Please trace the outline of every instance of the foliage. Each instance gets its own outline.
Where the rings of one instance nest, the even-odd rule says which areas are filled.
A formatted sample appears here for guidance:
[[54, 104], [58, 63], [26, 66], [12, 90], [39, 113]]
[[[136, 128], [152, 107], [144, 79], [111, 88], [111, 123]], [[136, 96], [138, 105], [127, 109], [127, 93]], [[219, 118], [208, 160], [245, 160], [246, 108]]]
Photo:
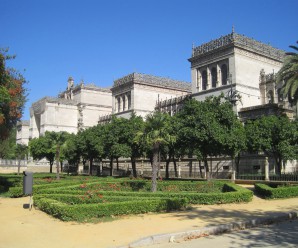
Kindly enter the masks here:
[[229, 155], [234, 159], [245, 146], [245, 133], [242, 125], [235, 115], [232, 109], [232, 105], [227, 101], [225, 100], [223, 95], [216, 97], [209, 97], [204, 101], [200, 102], [193, 99], [188, 99], [185, 103], [183, 109], [177, 114], [180, 121], [180, 127], [178, 133], [178, 139], [186, 151], [191, 154], [195, 154], [197, 158], [204, 161], [204, 163], [208, 178], [209, 170], [209, 166], [207, 160], [208, 156]]
[[[284, 96], [288, 96], [290, 101], [295, 100], [293, 101], [297, 102], [298, 94], [298, 55], [297, 50], [298, 52], [298, 47], [296, 46], [289, 46], [297, 52], [292, 52], [286, 53], [286, 57], [283, 65], [277, 75], [277, 80], [280, 81], [284, 81], [285, 83], [283, 87], [282, 92], [286, 95]], [[298, 40], [297, 43], [298, 45]]]
[[78, 165], [80, 161], [81, 154], [81, 150], [79, 149], [78, 142], [78, 138], [79, 136], [74, 134], [70, 134], [66, 141], [64, 146], [62, 148], [62, 153], [63, 153], [66, 160], [68, 161], [69, 165], [73, 165], [77, 167], [78, 169]]
[[30, 153], [34, 160], [39, 160], [45, 158], [49, 161], [50, 165], [50, 173], [52, 173], [52, 167], [54, 162], [55, 156], [55, 150], [53, 149], [52, 142], [49, 138], [48, 136], [42, 136], [38, 138], [35, 138], [29, 141], [29, 149]]
[[13, 68], [7, 67], [6, 64], [7, 60], [15, 59], [15, 56], [11, 56], [7, 54], [8, 49], [0, 49], [0, 140], [5, 140], [9, 135], [10, 130], [15, 126], [22, 116], [24, 106], [26, 99], [26, 89], [23, 87], [26, 81], [22, 74]]
[[153, 155], [152, 172], [152, 192], [155, 192], [157, 189], [157, 176], [158, 158], [160, 151], [160, 146], [163, 144], [168, 144], [175, 141], [176, 137], [170, 133], [170, 117], [168, 114], [159, 112], [158, 111], [146, 116], [146, 120], [143, 131], [139, 132], [134, 141], [139, 144], [150, 147], [151, 151]]
[[298, 185], [280, 185], [277, 187], [271, 187], [270, 185], [262, 184], [258, 183], [260, 184], [255, 184], [255, 190], [257, 194], [267, 199], [285, 198], [298, 197]]
[[268, 156], [272, 155], [275, 159], [277, 166], [277, 173], [281, 175], [282, 163], [288, 160], [298, 159], [297, 140], [298, 126], [296, 122], [292, 122], [286, 117], [269, 116], [265, 116], [261, 118], [254, 121], [250, 121], [246, 123], [245, 127], [247, 139], [247, 146], [250, 151], [262, 151]]
[[16, 144], [16, 130], [14, 127], [10, 132], [8, 137], [0, 142], [0, 158], [5, 159], [14, 159], [16, 156], [15, 152]]
[[69, 133], [62, 131], [60, 132], [47, 132], [45, 133], [45, 137], [47, 137], [50, 142], [52, 151], [55, 151], [56, 165], [57, 170], [56, 175], [56, 176], [59, 181], [60, 177], [60, 166], [61, 148], [65, 143], [69, 135]]
[[134, 113], [133, 112], [131, 116], [126, 123], [126, 125], [122, 126], [123, 128], [122, 132], [124, 134], [121, 141], [129, 147], [130, 154], [129, 156], [131, 159], [132, 168], [134, 177], [137, 177], [136, 164], [136, 159], [142, 156], [145, 148], [139, 143], [133, 142], [136, 138], [138, 133], [142, 131], [144, 126], [144, 122], [142, 117], [138, 116]]
[[93, 167], [93, 162], [95, 158], [101, 159], [104, 155], [104, 127], [100, 125], [98, 125], [79, 132], [75, 141], [77, 142], [77, 148], [73, 148], [79, 150], [84, 161], [89, 160], [90, 162], [90, 166], [89, 175], [93, 174], [92, 173]]

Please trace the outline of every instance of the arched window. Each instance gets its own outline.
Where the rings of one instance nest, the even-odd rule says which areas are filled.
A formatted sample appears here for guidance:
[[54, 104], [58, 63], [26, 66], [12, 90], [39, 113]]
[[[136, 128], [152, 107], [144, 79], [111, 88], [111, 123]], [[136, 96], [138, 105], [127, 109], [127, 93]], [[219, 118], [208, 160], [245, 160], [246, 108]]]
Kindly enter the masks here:
[[211, 71], [212, 84], [212, 88], [215, 88], [217, 84], [217, 71], [215, 67], [213, 67]]
[[228, 75], [227, 65], [225, 64], [224, 63], [221, 67], [221, 73], [222, 85], [227, 85], [227, 81]]
[[122, 96], [123, 106], [123, 111], [125, 111], [126, 106], [126, 102], [125, 95]]
[[121, 101], [119, 96], [117, 99], [118, 107], [118, 111], [116, 112], [120, 112], [121, 110]]
[[205, 69], [202, 73], [202, 90], [206, 90], [207, 88], [207, 82], [208, 84], [207, 77], [207, 72]]
[[128, 109], [131, 109], [131, 94], [129, 93], [127, 94], [127, 98], [128, 104], [127, 102], [128, 106]]

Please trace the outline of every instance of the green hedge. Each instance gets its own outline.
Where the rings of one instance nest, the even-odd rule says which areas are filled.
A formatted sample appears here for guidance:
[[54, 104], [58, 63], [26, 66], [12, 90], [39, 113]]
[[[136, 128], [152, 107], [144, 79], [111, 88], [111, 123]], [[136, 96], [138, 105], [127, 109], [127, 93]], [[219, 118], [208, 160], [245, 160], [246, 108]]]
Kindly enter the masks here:
[[265, 184], [257, 183], [259, 184], [255, 184], [255, 190], [257, 194], [264, 198], [268, 199], [285, 198], [298, 197], [298, 187], [297, 185], [293, 186], [289, 185], [272, 185], [272, 186]]
[[188, 204], [214, 204], [238, 202], [246, 202], [251, 201], [253, 194], [251, 191], [231, 183], [223, 183], [223, 189], [227, 192], [221, 193], [212, 193], [180, 192], [160, 192], [152, 193], [146, 192], [102, 191], [95, 191], [83, 192], [79, 190], [66, 189], [61, 193], [62, 189], [55, 188], [43, 190], [43, 194], [36, 194], [34, 197], [34, 204], [42, 210], [60, 219], [67, 221], [71, 220], [78, 221], [89, 221], [94, 218], [100, 218], [106, 216], [143, 213], [175, 210], [183, 208]]
[[34, 203], [38, 208], [55, 217], [65, 221], [78, 221], [83, 222], [102, 217], [111, 216], [143, 213], [152, 212], [168, 211], [173, 210], [180, 209], [186, 206], [185, 199], [163, 199], [145, 200], [117, 202], [112, 202], [97, 204], [99, 203], [69, 205], [56, 200], [45, 198], [38, 198], [34, 200]]

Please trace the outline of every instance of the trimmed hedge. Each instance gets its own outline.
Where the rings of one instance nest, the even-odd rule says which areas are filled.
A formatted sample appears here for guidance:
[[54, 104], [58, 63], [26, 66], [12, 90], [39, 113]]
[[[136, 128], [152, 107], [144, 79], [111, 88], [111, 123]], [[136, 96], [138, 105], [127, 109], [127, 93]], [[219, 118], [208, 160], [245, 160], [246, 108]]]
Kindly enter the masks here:
[[259, 184], [255, 184], [255, 190], [257, 194], [264, 198], [268, 199], [285, 198], [298, 197], [298, 185], [293, 186], [291, 185], [272, 185], [272, 186], [265, 184], [257, 183]]
[[129, 214], [136, 214], [150, 212], [155, 212], [175, 210], [183, 208], [188, 204], [214, 204], [238, 202], [246, 202], [251, 201], [253, 194], [251, 191], [231, 183], [216, 182], [222, 185], [223, 193], [209, 193], [183, 192], [159, 192], [153, 193], [149, 192], [115, 191], [98, 191], [100, 190], [82, 192], [81, 190], [56, 188], [46, 189], [34, 196], [34, 205], [46, 212], [62, 220], [68, 221], [72, 220], [77, 221], [89, 221], [93, 219], [109, 216]]
[[78, 221], [82, 222], [89, 221], [93, 219], [108, 216], [135, 214], [151, 212], [155, 212], [175, 210], [183, 208], [186, 204], [184, 199], [162, 199], [146, 200], [115, 202], [111, 202], [99, 204], [97, 203], [88, 204], [84, 204], [68, 205], [59, 201], [47, 198], [37, 198], [34, 202], [38, 208], [55, 217], [65, 221]]

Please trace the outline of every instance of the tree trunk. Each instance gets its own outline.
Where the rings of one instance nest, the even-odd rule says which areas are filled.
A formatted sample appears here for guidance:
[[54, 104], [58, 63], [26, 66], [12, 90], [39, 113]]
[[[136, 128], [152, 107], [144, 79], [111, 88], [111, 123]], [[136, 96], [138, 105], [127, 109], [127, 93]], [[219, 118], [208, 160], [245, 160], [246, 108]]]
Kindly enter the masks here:
[[63, 172], [63, 162], [60, 161], [60, 171]]
[[193, 165], [192, 161], [193, 160], [189, 161], [189, 177], [192, 177], [193, 171]]
[[160, 163], [160, 152], [158, 152], [158, 164], [157, 169], [158, 167], [157, 174], [158, 178], [161, 178]]
[[178, 173], [176, 161], [173, 155], [174, 170], [175, 172], [175, 177], [178, 178]]
[[201, 164], [201, 160], [199, 160], [199, 165], [200, 177], [203, 178], [203, 174]]
[[136, 162], [134, 157], [131, 157], [131, 164], [133, 173], [133, 177], [137, 178], [135, 177], [137, 177]]
[[110, 176], [113, 176], [113, 158], [111, 158], [110, 161]]
[[281, 172], [282, 164], [281, 166], [282, 159], [281, 161], [280, 157], [276, 156], [274, 156], [276, 162], [277, 172], [275, 172], [279, 175], [277, 176], [281, 176]]
[[90, 158], [89, 163], [89, 175], [92, 176], [93, 168], [93, 158]]
[[231, 159], [232, 165], [232, 173], [231, 180], [235, 182], [236, 178], [236, 171], [234, 162], [234, 158], [232, 155]]
[[157, 170], [158, 164], [159, 148], [159, 144], [154, 144], [153, 147], [153, 155], [152, 172], [152, 181], [151, 190], [152, 192], [156, 192], [157, 190]]
[[56, 152], [56, 166], [57, 170], [56, 179], [59, 180], [60, 180], [60, 163], [59, 165], [60, 161], [60, 145], [57, 145]]
[[167, 178], [168, 180], [169, 176], [169, 168], [170, 158], [170, 154], [169, 156], [166, 160], [166, 169], [165, 178]]
[[206, 179], [209, 180], [210, 180], [210, 173], [207, 159], [206, 157], [204, 158], [203, 159], [206, 172]]
[[21, 163], [20, 158], [19, 156], [18, 161], [18, 170], [17, 175], [21, 174], [20, 173], [20, 161]]
[[53, 161], [50, 161], [50, 173], [52, 173]]

